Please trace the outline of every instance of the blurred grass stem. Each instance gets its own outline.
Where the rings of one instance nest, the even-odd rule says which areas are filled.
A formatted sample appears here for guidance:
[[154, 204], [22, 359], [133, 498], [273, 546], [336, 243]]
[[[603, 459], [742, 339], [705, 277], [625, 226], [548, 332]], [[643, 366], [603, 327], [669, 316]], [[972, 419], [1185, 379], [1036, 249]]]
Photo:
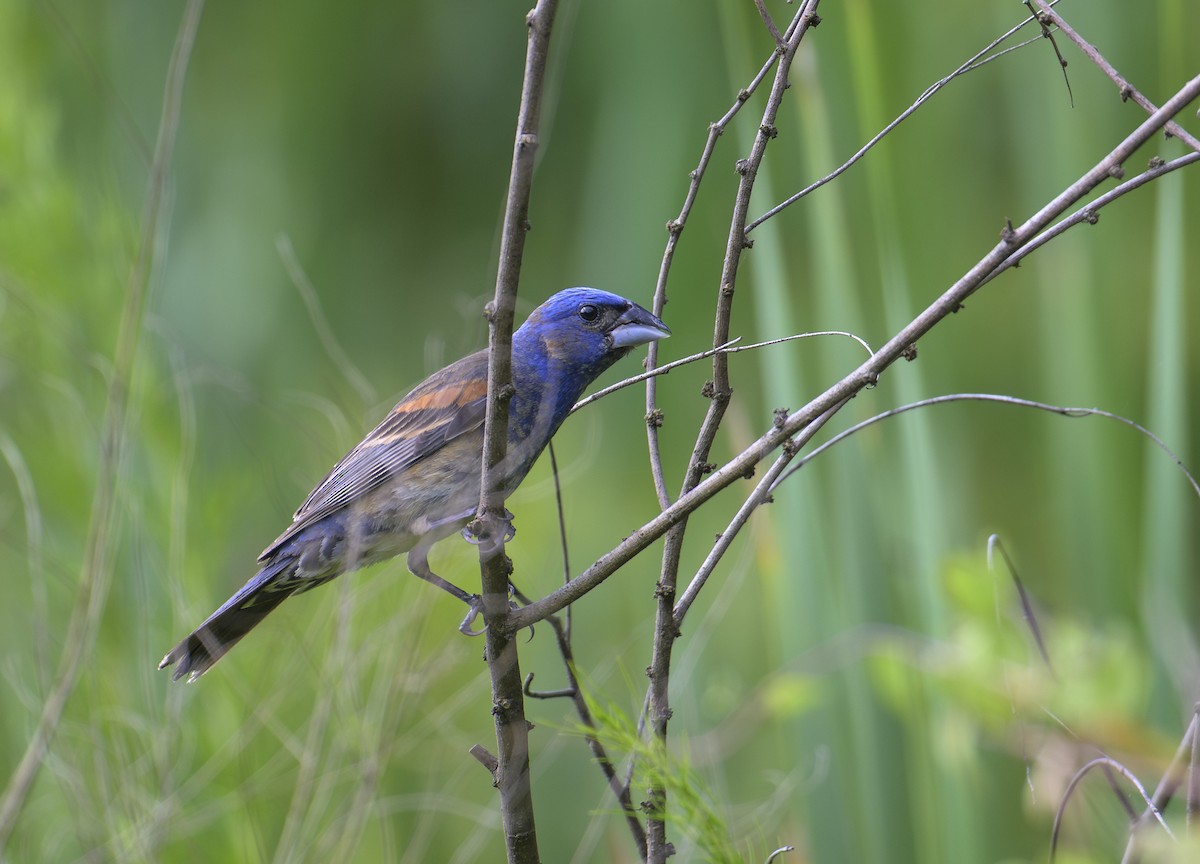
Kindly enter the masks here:
[[74, 690], [84, 658], [91, 651], [110, 582], [123, 454], [128, 436], [129, 396], [143, 323], [143, 317], [157, 243], [165, 227], [165, 207], [169, 173], [182, 106], [183, 86], [205, 0], [188, 0], [169, 65], [158, 136], [145, 195], [138, 252], [129, 279], [108, 392], [98, 472], [79, 583], [57, 675], [31, 739], [0, 800], [0, 853], [4, 850], [51, 745], [69, 699]]

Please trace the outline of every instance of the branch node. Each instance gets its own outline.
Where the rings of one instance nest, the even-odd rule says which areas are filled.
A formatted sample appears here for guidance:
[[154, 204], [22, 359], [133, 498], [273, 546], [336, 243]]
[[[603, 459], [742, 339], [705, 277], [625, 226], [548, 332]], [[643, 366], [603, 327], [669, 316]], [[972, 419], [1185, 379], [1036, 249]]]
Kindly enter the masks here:
[[1083, 211], [1082, 217], [1084, 221], [1091, 225], [1095, 225], [1099, 221], [1100, 215], [1098, 212], [1089, 208]]
[[798, 444], [793, 438], [788, 438], [782, 443], [781, 448], [784, 454], [790, 458], [798, 452]]
[[678, 237], [681, 233], [684, 227], [682, 222], [677, 219], [671, 219], [666, 224], [666, 228], [669, 234], [673, 237]]
[[676, 588], [672, 585], [666, 585], [661, 580], [656, 583], [654, 595], [657, 598], [673, 599], [676, 593]]
[[1108, 169], [1108, 175], [1113, 178], [1119, 180], [1124, 178], [1125, 172], [1124, 168], [1119, 164], [1115, 164]]
[[782, 429], [786, 423], [788, 417], [790, 413], [789, 409], [785, 407], [779, 407], [773, 410], [773, 427], [776, 429]]
[[1151, 170], [1157, 170], [1162, 168], [1166, 164], [1164, 159], [1157, 155], [1150, 158], [1148, 162], [1148, 168]]
[[530, 133], [526, 132], [518, 136], [517, 143], [518, 147], [522, 149], [532, 148], [536, 148], [538, 144], [538, 135], [535, 133]]
[[739, 175], [746, 176], [750, 171], [750, 161], [747, 159], [740, 159], [735, 164], [735, 170]]
[[760, 133], [770, 140], [777, 138], [778, 134], [778, 128], [772, 125], [764, 123], [760, 125], [759, 130]]
[[809, 28], [816, 28], [823, 22], [820, 16], [814, 12], [813, 12], [807, 16]]
[[756, 472], [756, 465], [752, 464], [753, 465], [748, 466], [746, 470], [742, 475], [742, 478], [747, 480], [751, 479], [755, 476]]
[[1011, 218], [1005, 219], [1005, 224], [1000, 234], [1001, 240], [1007, 245], [1014, 245], [1016, 242], [1016, 233]]
[[703, 383], [700, 393], [704, 398], [713, 399], [716, 397], [716, 391], [714, 381], [710, 379]]
[[901, 355], [906, 361], [911, 362], [916, 361], [918, 354], [917, 345], [913, 343], [904, 348], [901, 353]]
[[[751, 95], [751, 91], [744, 88], [737, 93], [736, 99], [739, 103], [743, 103], [749, 99]], [[713, 124], [711, 128], [715, 127], [718, 124]]]
[[477, 743], [469, 749], [469, 754], [488, 770], [492, 778], [493, 787], [498, 788], [499, 782], [498, 772], [499, 770], [498, 758], [481, 745]]
[[650, 428], [661, 428], [664, 421], [664, 413], [661, 409], [655, 408], [645, 414], [645, 421]]
[[1123, 103], [1127, 101], [1133, 96], [1133, 88], [1127, 84], [1120, 88], [1120, 98]]

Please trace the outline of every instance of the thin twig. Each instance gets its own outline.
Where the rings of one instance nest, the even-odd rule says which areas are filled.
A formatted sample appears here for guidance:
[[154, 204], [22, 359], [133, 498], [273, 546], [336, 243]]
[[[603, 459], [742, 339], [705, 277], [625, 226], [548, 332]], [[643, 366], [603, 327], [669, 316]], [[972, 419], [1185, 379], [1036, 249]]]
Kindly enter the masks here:
[[550, 616], [547, 620], [554, 632], [567, 679], [567, 687], [553, 691], [535, 691], [531, 688], [533, 674], [528, 675], [525, 684], [525, 693], [532, 698], [570, 698], [584, 732], [584, 737], [596, 763], [601, 770], [624, 816], [641, 859], [646, 861], [647, 851], [647, 841], [645, 831], [632, 802], [629, 784], [618, 777], [612, 760], [598, 736], [595, 718], [579, 685], [570, 637], [558, 616]]
[[978, 393], [958, 393], [932, 397], [903, 405], [878, 414], [857, 423], [834, 436], [807, 454], [776, 483], [776, 487], [826, 450], [871, 425], [907, 412], [936, 405], [970, 401], [991, 402], [1044, 411], [1069, 417], [1097, 416], [1113, 420], [1129, 426], [1147, 438], [1168, 456], [1185, 477], [1196, 494], [1200, 499], [1200, 483], [1188, 469], [1181, 459], [1161, 438], [1132, 419], [1102, 409], [1054, 405], [1007, 395]]
[[[740, 179], [735, 199], [717, 293], [713, 341], [714, 349], [728, 342], [734, 292], [742, 254], [748, 246], [745, 229], [751, 194], [767, 145], [777, 134], [775, 122], [788, 86], [791, 66], [801, 41], [816, 18], [815, 13], [819, 0], [808, 0], [796, 11], [786, 43], [780, 49], [773, 83], [749, 156], [736, 164]], [[664, 743], [671, 711], [669, 701], [669, 679], [672, 648], [679, 631], [674, 622], [675, 590], [687, 517], [673, 526], [666, 536], [658, 585], [655, 592], [657, 599], [651, 663], [647, 671], [650, 682], [648, 717], [653, 737]], [[720, 351], [713, 356], [713, 377], [708, 392], [710, 403], [691, 454], [680, 494], [686, 496], [709, 470], [707, 460], [732, 392], [728, 376], [728, 357]], [[644, 807], [647, 815], [647, 860], [655, 864], [664, 863], [672, 850], [666, 839], [665, 811], [666, 795], [664, 784], [655, 782], [651, 787]]]
[[[1038, 6], [1039, 14], [1066, 36], [1096, 66], [1115, 83], [1118, 88], [1122, 101], [1132, 100], [1149, 114], [1157, 111], [1156, 106], [1119, 73], [1095, 47], [1088, 42], [1064, 19], [1044, 0], [1031, 0]], [[1175, 122], [1168, 122], [1164, 128], [1166, 132], [1182, 141], [1194, 150], [1200, 151], [1200, 141]]]
[[980, 288], [1005, 271], [1019, 265], [1022, 260], [1048, 242], [1071, 228], [1084, 223], [1094, 225], [1099, 219], [1099, 211], [1122, 196], [1161, 176], [1200, 161], [1200, 151], [1189, 153], [1166, 162], [1153, 158], [1146, 170], [1123, 182], [1108, 192], [1098, 197], [1042, 232], [1007, 258], [979, 284]]
[[807, 427], [785, 447], [722, 532], [675, 605], [674, 616], [676, 628], [681, 627], [686, 614], [710, 576], [754, 511], [760, 506], [768, 502], [780, 476], [795, 456], [811, 439], [841, 408], [841, 404], [834, 406]]
[[[571, 578], [567, 528], [565, 522], [565, 513], [557, 461], [553, 441], [549, 441], [548, 445], [555, 496], [557, 515], [560, 537], [560, 544], [563, 561], [563, 584], [569, 583]], [[566, 642], [570, 644], [572, 629], [572, 607], [568, 606], [564, 611], [565, 620], [564, 627]]]
[[[1073, 94], [1067, 71], [1068, 63], [1059, 49], [1057, 43], [1053, 37], [1053, 33], [1047, 23], [1047, 19], [1035, 13], [1034, 16], [1041, 29], [1041, 36], [1051, 43], [1064, 78], [1065, 84], [1068, 92], [1070, 105], [1074, 107]], [[1033, 12], [1031, 0], [1023, 0], [1024, 5]]]
[[758, 342], [747, 345], [739, 345], [741, 337], [735, 337], [724, 344], [668, 363], [610, 385], [582, 399], [571, 408], [572, 414], [595, 401], [627, 387], [648, 379], [666, 374], [675, 368], [693, 363], [720, 353], [730, 354], [759, 349], [807, 338], [826, 336], [840, 336], [852, 339], [864, 347], [869, 355], [873, 353], [871, 347], [864, 339], [848, 331], [813, 331]]
[[[955, 79], [978, 68], [993, 58], [985, 58], [988, 53], [1035, 19], [1031, 17], [1019, 23], [991, 42], [948, 75], [927, 88], [912, 104], [838, 167], [823, 177], [774, 206], [746, 226], [746, 235], [750, 234], [759, 226], [782, 211], [838, 177], [862, 158], [884, 138], [934, 95]], [[999, 56], [1008, 52], [1000, 52]]]
[[785, 40], [779, 31], [766, 7], [764, 0], [754, 0], [758, 12], [768, 32], [775, 43], [777, 50], [781, 52], [785, 51], [787, 47]]
[[[732, 105], [720, 119], [709, 124], [707, 137], [697, 166], [689, 173], [690, 183], [678, 216], [666, 223], [668, 238], [661, 262], [652, 305], [653, 312], [662, 317], [667, 300], [666, 288], [676, 249], [698, 195], [699, 189], [715, 150], [717, 140], [758, 88], [779, 59], [779, 51], [773, 51], [747, 86], [739, 91]], [[660, 507], [664, 509], [670, 505], [671, 498], [668, 492], [662, 462], [658, 431], [661, 421], [661, 413], [657, 406], [656, 391], [657, 381], [652, 377], [647, 379], [646, 402], [646, 416], [650, 467]], [[648, 345], [646, 368], [651, 371], [656, 367], [659, 346], [656, 341]], [[790, 24], [784, 38], [790, 38], [801, 20], [797, 15]]]

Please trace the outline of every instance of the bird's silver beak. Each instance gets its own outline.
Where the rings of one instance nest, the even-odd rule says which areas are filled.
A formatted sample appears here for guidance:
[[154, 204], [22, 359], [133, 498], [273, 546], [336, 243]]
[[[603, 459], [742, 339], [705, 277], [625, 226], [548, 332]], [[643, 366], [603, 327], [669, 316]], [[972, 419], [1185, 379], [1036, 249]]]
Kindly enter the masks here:
[[610, 331], [613, 346], [619, 348], [631, 348], [671, 336], [671, 331], [659, 318], [637, 304], [631, 304], [630, 308], [619, 317]]

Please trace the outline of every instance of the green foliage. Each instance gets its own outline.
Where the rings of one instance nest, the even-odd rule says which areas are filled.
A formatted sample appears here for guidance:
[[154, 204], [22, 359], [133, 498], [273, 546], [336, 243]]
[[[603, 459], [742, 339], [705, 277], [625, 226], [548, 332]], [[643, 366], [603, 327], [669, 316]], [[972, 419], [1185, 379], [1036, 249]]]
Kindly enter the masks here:
[[584, 696], [595, 723], [594, 728], [577, 724], [576, 733], [583, 735], [591, 735], [600, 741], [611, 754], [619, 754], [622, 759], [634, 758], [636, 767], [631, 789], [663, 788], [667, 796], [667, 809], [650, 815], [663, 819], [681, 834], [692, 848], [682, 854], [716, 864], [736, 864], [745, 860], [736, 852], [720, 805], [688, 758], [686, 739], [673, 748], [664, 747], [657, 739], [646, 740], [639, 734], [637, 721], [615, 704], [600, 704], [584, 690]]

